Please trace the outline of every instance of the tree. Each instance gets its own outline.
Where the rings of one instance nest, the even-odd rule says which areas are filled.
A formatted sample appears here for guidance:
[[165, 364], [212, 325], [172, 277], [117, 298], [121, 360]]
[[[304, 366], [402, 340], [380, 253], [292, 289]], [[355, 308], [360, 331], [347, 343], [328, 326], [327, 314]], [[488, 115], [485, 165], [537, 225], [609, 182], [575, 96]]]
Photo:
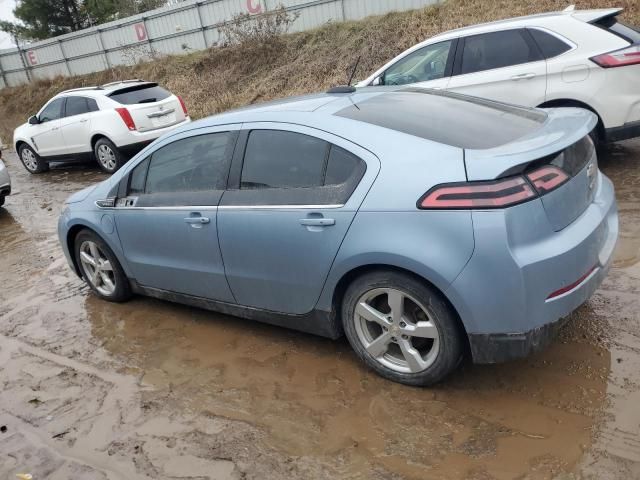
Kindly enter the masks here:
[[15, 37], [32, 40], [40, 40], [83, 29], [91, 26], [126, 17], [137, 13], [141, 13], [165, 5], [167, 0], [18, 0], [14, 13], [19, 23], [0, 21], [0, 30], [10, 33]]

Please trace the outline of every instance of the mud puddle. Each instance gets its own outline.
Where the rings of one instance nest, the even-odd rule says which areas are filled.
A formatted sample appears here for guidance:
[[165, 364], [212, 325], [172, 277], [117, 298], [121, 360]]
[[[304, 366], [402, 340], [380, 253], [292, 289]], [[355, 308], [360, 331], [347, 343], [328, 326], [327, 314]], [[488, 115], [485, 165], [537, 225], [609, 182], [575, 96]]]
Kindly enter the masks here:
[[613, 148], [600, 164], [616, 185], [621, 213], [621, 243], [611, 275], [593, 299], [576, 311], [556, 342], [547, 351], [522, 361], [496, 366], [466, 366], [436, 389], [409, 388], [388, 382], [363, 369], [346, 344], [146, 298], [137, 298], [125, 304], [112, 304], [96, 299], [69, 270], [56, 243], [55, 224], [65, 196], [105, 177], [90, 167], [57, 169], [40, 177], [26, 176], [13, 155], [8, 160], [17, 195], [9, 199], [6, 211], [0, 210], [0, 276], [0, 422], [11, 428], [0, 436], [0, 451], [9, 454], [0, 463], [0, 474], [15, 474], [21, 467], [48, 474], [36, 478], [190, 478], [407, 478], [534, 479], [583, 477], [604, 478], [638, 478], [640, 444], [640, 397], [639, 258], [640, 252], [640, 143]]

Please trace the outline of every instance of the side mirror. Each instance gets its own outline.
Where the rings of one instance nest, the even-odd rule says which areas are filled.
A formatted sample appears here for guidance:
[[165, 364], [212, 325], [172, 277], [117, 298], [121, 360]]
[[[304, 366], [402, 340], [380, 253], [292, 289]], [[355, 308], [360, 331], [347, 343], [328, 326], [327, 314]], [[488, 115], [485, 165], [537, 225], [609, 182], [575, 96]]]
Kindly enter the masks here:
[[34, 116], [29, 117], [28, 122], [29, 124], [34, 125], [39, 124], [40, 122], [40, 121], [37, 116], [38, 115], [34, 115]]
[[373, 86], [378, 86], [383, 84], [382, 77], [383, 76], [379, 76], [374, 79], [371, 84]]

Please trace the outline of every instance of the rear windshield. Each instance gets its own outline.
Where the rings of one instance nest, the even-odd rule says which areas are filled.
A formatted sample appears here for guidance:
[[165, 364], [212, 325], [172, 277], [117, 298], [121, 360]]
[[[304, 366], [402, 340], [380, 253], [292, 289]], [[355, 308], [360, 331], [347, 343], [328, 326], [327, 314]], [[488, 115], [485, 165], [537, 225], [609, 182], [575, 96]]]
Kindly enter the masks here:
[[169, 97], [171, 93], [156, 84], [150, 84], [136, 85], [120, 89], [115, 91], [108, 96], [120, 104], [129, 105], [143, 103], [151, 103], [163, 100]]
[[635, 44], [640, 44], [640, 29], [620, 22], [616, 18], [615, 16], [610, 16], [595, 22], [595, 25], [608, 31], [621, 38]]
[[380, 126], [444, 144], [467, 149], [487, 149], [503, 145], [538, 129], [547, 118], [544, 112], [532, 109], [528, 109], [449, 92], [418, 89], [404, 89], [375, 96], [338, 111], [335, 115]]

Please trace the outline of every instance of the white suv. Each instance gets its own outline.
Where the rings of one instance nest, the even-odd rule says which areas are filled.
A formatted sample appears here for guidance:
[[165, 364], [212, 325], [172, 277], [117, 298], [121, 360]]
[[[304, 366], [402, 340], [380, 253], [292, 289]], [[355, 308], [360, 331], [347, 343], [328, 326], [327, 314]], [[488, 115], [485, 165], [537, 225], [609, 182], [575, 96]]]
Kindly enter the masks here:
[[40, 173], [48, 170], [50, 161], [81, 161], [94, 158], [105, 172], [112, 173], [122, 166], [130, 156], [168, 131], [190, 121], [185, 104], [180, 97], [176, 96], [154, 83], [137, 80], [129, 80], [100, 86], [67, 90], [50, 99], [37, 114], [29, 118], [28, 122], [18, 127], [14, 133], [14, 145], [25, 168], [32, 173]]
[[640, 136], [640, 30], [619, 22], [616, 17], [623, 9], [575, 10], [570, 6], [566, 11], [517, 18], [459, 29], [440, 34], [405, 51], [363, 81], [357, 86], [412, 84], [416, 86], [450, 90], [509, 103], [533, 107], [577, 106], [591, 110], [599, 116], [599, 122], [593, 134], [595, 141], [610, 142]]

